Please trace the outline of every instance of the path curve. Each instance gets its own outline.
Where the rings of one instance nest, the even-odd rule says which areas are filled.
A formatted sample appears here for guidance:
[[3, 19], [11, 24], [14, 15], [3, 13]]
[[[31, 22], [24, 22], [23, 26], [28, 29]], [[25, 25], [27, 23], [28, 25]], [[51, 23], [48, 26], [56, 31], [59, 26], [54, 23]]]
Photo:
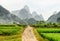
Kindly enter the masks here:
[[23, 33], [22, 36], [22, 41], [38, 41], [35, 36], [33, 32], [33, 28], [29, 26], [27, 26], [27, 27]]

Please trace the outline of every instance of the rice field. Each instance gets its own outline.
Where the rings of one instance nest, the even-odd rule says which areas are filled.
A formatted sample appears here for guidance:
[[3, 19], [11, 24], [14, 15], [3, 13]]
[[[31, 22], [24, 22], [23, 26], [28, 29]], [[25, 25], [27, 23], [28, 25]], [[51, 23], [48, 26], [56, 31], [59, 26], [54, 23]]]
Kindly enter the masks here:
[[39, 33], [60, 33], [60, 28], [36, 28]]
[[24, 31], [25, 27], [26, 26], [16, 25], [0, 25], [0, 41], [22, 41], [21, 37], [22, 39], [22, 32]]
[[48, 39], [48, 41], [60, 41], [60, 28], [36, 28], [36, 29], [40, 36], [41, 36], [45, 39]]
[[51, 41], [60, 41], [60, 33], [41, 33], [43, 36], [44, 37]]

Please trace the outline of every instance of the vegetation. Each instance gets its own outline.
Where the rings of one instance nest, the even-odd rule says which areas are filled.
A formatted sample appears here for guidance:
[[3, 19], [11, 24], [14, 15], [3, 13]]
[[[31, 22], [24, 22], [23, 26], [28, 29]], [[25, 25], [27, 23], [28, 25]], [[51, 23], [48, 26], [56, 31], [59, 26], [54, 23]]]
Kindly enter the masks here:
[[36, 28], [38, 33], [40, 33], [38, 34], [44, 38], [44, 39], [48, 39], [50, 41], [60, 41], [60, 36], [59, 38], [60, 34], [59, 36], [60, 32], [60, 28]]
[[32, 25], [29, 25], [36, 28], [60, 28], [60, 23], [50, 23], [52, 22], [48, 23], [44, 22], [45, 21], [41, 21], [36, 24]]
[[24, 30], [26, 26], [26, 25], [13, 24], [9, 25], [5, 24], [1, 24], [3, 25], [0, 25], [0, 41], [22, 41], [21, 37], [22, 39], [22, 33]]
[[[40, 36], [39, 37], [43, 37], [43, 39], [48, 39], [45, 41], [60, 41], [60, 23], [50, 23], [52, 22], [48, 23], [43, 21], [39, 21], [41, 22], [38, 22], [38, 24], [30, 25], [36, 29]], [[37, 39], [39, 40], [40, 38]]]
[[39, 33], [60, 33], [60, 28], [36, 28]]
[[48, 39], [48, 41], [60, 41], [60, 28], [36, 28], [40, 36], [44, 38], [44, 39]]
[[29, 26], [38, 27], [36, 28], [41, 27], [39, 28], [44, 27], [46, 28], [47, 26], [47, 28], [52, 27], [60, 27], [60, 22], [53, 23], [51, 22], [41, 21], [37, 21], [37, 23]]
[[60, 41], [60, 33], [41, 33], [40, 35], [45, 38], [46, 38], [50, 41]]
[[33, 30], [34, 34], [38, 41], [46, 41], [46, 39], [45, 39], [39, 35], [36, 29], [34, 28]]

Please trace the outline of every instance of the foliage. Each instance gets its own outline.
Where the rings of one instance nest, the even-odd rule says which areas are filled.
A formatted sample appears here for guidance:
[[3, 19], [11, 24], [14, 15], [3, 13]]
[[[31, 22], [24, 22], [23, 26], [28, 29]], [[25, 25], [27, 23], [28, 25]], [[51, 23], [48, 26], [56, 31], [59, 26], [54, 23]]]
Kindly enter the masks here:
[[60, 28], [36, 28], [39, 33], [60, 33]]
[[44, 38], [49, 40], [50, 41], [60, 41], [60, 28], [36, 28], [39, 34], [40, 35]]
[[58, 23], [53, 23], [49, 22], [51, 23], [44, 23], [32, 25], [29, 25], [36, 28], [42, 28], [40, 27], [45, 28], [52, 28], [50, 27], [56, 28], [60, 28], [60, 24]]
[[45, 38], [46, 38], [50, 41], [60, 41], [60, 33], [41, 33], [40, 35]]
[[8, 24], [10, 25], [6, 24], [2, 24], [1, 26], [0, 24], [0, 41], [22, 41], [21, 37], [22, 39], [22, 33], [25, 28], [24, 26], [19, 26], [15, 24]]
[[19, 34], [22, 28], [26, 26], [21, 25], [17, 26], [19, 25], [0, 25], [0, 35], [14, 35]]

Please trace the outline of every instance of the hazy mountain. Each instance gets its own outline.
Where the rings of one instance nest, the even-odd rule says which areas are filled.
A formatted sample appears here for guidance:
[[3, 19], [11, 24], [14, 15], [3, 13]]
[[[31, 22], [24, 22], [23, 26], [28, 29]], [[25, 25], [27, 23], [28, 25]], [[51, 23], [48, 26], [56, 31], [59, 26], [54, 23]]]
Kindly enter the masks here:
[[26, 5], [25, 4], [24, 8], [23, 8], [20, 10], [13, 11], [12, 13], [17, 15], [19, 18], [24, 19], [30, 19], [32, 15], [30, 13], [29, 7]]
[[58, 22], [60, 22], [60, 12], [59, 12], [55, 14], [52, 15], [52, 17], [51, 15], [47, 21], [48, 22], [55, 22], [53, 23]]
[[2, 24], [7, 23], [13, 23], [14, 22], [22, 24], [26, 22], [23, 21], [15, 15], [11, 14], [10, 13], [10, 12], [1, 6], [0, 7], [0, 23], [4, 23]]
[[32, 11], [32, 15], [34, 18], [37, 14], [38, 13], [34, 11], [33, 13]]
[[[38, 20], [39, 21], [42, 21], [43, 19], [42, 15], [39, 15], [35, 12], [34, 11], [31, 15], [31, 18], [28, 19], [27, 17], [25, 20], [28, 24], [36, 24]], [[28, 15], [28, 17], [29, 17], [29, 16]]]
[[31, 18], [27, 20], [28, 24], [36, 24], [38, 22], [33, 18]]
[[[20, 10], [13, 11], [12, 13], [17, 15], [19, 18], [23, 20], [29, 24], [29, 22], [30, 22], [34, 23], [32, 21], [34, 20], [35, 22], [35, 19], [33, 19], [32, 14], [31, 14], [28, 6], [26, 5], [25, 4], [24, 8], [23, 8]], [[33, 20], [30, 20], [31, 19]]]
[[0, 7], [0, 23], [5, 23], [9, 22], [7, 23], [12, 22], [10, 17], [8, 16], [10, 13], [10, 12], [1, 6]]
[[3, 15], [11, 13], [10, 12], [0, 5], [0, 16]]
[[[13, 11], [12, 13], [17, 15], [19, 18], [23, 20], [29, 24], [29, 23], [32, 24], [33, 24], [37, 21], [39, 21], [43, 20], [43, 19], [42, 15], [39, 15], [35, 12], [34, 12], [31, 14], [28, 6], [26, 5], [25, 4], [24, 8], [23, 8], [20, 10]], [[33, 21], [34, 19], [34, 23]], [[32, 22], [33, 23], [31, 23], [31, 22]]]
[[28, 24], [26, 22], [22, 20], [18, 17], [15, 15], [11, 14], [11, 17], [14, 22], [21, 24]]
[[35, 12], [32, 13], [33, 18], [37, 21], [41, 21], [44, 20], [42, 15], [39, 15]]

